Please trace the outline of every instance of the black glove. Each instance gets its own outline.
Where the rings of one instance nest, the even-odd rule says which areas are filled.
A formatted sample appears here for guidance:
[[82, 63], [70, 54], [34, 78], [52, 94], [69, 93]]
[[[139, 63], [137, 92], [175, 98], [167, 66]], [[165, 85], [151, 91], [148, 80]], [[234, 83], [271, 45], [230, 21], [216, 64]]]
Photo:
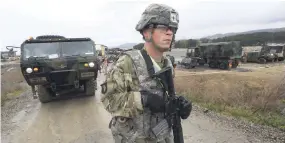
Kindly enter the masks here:
[[160, 112], [164, 112], [165, 106], [165, 102], [162, 96], [157, 95], [147, 91], [140, 91], [142, 98], [142, 102], [143, 106], [148, 108], [154, 113]]
[[183, 119], [187, 119], [189, 116], [192, 110], [192, 105], [191, 101], [189, 101], [182, 96], [180, 96], [178, 97], [179, 105], [179, 111], [180, 109], [179, 113], [181, 118]]

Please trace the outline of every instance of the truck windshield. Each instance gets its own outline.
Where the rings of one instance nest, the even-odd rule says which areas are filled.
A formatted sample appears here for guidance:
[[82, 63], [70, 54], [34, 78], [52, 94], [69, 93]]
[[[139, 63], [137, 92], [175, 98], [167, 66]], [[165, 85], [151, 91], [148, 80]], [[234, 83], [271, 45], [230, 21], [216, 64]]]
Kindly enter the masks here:
[[62, 51], [63, 56], [67, 56], [80, 55], [84, 56], [89, 55], [94, 55], [94, 44], [90, 41], [74, 41], [70, 42], [65, 42], [61, 43]]
[[90, 41], [71, 41], [69, 42], [61, 42], [41, 43], [28, 43], [23, 46], [23, 59], [27, 59], [31, 57], [40, 57], [50, 59], [57, 58], [61, 56], [61, 52], [62, 54], [62, 56], [73, 56], [80, 55], [85, 56], [90, 55], [94, 55], [94, 46], [92, 42]]
[[270, 52], [271, 53], [281, 53], [282, 52], [282, 48], [284, 47], [280, 46], [269, 46]]
[[58, 58], [60, 54], [59, 42], [54, 42], [52, 43], [28, 43], [23, 46], [23, 59], [27, 59], [31, 57], [43, 57], [52, 59], [53, 58]]

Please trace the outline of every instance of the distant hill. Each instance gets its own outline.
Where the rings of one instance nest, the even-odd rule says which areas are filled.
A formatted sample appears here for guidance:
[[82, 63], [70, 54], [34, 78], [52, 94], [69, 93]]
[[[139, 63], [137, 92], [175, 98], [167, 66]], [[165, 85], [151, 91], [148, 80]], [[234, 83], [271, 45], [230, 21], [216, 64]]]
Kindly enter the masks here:
[[279, 32], [258, 32], [247, 34], [239, 34], [231, 36], [226, 36], [221, 38], [211, 39], [204, 38], [202, 39], [189, 39], [177, 40], [175, 43], [175, 48], [184, 48], [195, 47], [197, 44], [198, 40], [203, 43], [214, 42], [223, 42], [236, 41], [240, 41], [241, 46], [247, 46], [262, 45], [266, 43], [266, 42], [275, 43], [285, 43], [285, 31], [281, 31]]
[[234, 36], [228, 36], [220, 38], [215, 39], [211, 39], [212, 42], [217, 42], [234, 41], [240, 41], [242, 46], [246, 46], [261, 45], [267, 43], [265, 42], [280, 43], [284, 43], [285, 41], [285, 29], [284, 31], [272, 32], [258, 32], [242, 34], [232, 35]]
[[125, 43], [123, 44], [122, 44], [118, 46], [112, 47], [115, 48], [125, 49], [129, 49], [134, 48], [132, 47], [136, 45], [139, 43]]
[[[175, 48], [184, 48], [195, 47], [197, 44], [198, 40], [203, 43], [212, 42], [217, 42], [236, 41], [240, 41], [242, 46], [260, 45], [265, 43], [266, 42], [271, 42], [284, 43], [285, 41], [285, 27], [281, 28], [261, 29], [242, 32], [235, 32], [237, 33], [232, 32], [223, 34], [216, 34], [211, 36], [207, 36], [199, 39], [184, 39], [176, 40], [175, 44]], [[144, 43], [138, 43], [134, 45], [134, 48], [138, 49], [142, 47]]]
[[216, 34], [209, 36], [204, 37], [202, 38], [209, 39], [214, 39], [226, 37], [238, 35], [243, 34], [249, 34], [261, 32], [266, 32], [270, 33], [277, 32], [281, 32], [285, 31], [285, 27], [281, 27], [283, 28], [278, 28], [262, 29], [254, 30], [242, 32], [236, 32], [236, 33], [234, 32], [222, 34]]

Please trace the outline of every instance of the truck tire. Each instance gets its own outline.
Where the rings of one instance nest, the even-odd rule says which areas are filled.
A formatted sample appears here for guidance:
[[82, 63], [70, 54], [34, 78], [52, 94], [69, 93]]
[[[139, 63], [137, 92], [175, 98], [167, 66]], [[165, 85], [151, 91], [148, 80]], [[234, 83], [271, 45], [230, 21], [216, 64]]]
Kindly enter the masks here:
[[95, 96], [95, 91], [96, 87], [95, 89], [96, 83], [96, 81], [93, 77], [92, 79], [86, 80], [84, 86], [84, 90], [86, 95], [91, 96]]
[[190, 63], [189, 65], [188, 63], [186, 66], [187, 69], [190, 69], [191, 67]]
[[233, 63], [232, 68], [237, 68], [238, 64], [237, 63]]
[[223, 70], [227, 70], [230, 69], [228, 65], [226, 63], [222, 62], [221, 64], [220, 62], [219, 68]]
[[239, 62], [236, 60], [232, 63], [232, 68], [237, 68]]
[[259, 61], [260, 64], [266, 64], [266, 59], [262, 58], [260, 58]]
[[38, 93], [39, 101], [42, 103], [47, 103], [51, 101], [52, 99], [50, 92], [49, 93], [48, 89], [41, 85], [38, 85]]
[[216, 63], [212, 62], [209, 62], [209, 67], [212, 68], [217, 68], [217, 67]]

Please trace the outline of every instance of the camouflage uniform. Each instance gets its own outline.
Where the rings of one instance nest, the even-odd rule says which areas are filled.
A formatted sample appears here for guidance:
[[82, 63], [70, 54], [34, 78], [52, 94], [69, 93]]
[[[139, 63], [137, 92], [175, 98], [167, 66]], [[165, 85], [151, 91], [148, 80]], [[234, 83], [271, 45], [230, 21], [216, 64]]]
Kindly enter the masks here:
[[[168, 125], [162, 112], [153, 113], [149, 108], [144, 108], [144, 103], [146, 96], [139, 91], [147, 91], [158, 96], [163, 97], [164, 89], [160, 82], [154, 78], [150, 78], [145, 61], [140, 50], [132, 50], [124, 53], [114, 64], [113, 68], [108, 71], [106, 81], [102, 85], [102, 93], [101, 100], [105, 108], [113, 117], [109, 126], [114, 137], [115, 143], [125, 143], [129, 142], [144, 143], [172, 143], [173, 141], [172, 129]], [[170, 19], [173, 14], [176, 14], [173, 20], [178, 21], [178, 14], [171, 8], [165, 5], [151, 4], [145, 11], [139, 23], [136, 28], [139, 31], [145, 27], [148, 23], [163, 24], [167, 24], [168, 26], [177, 27], [178, 23], [171, 23]], [[152, 61], [154, 69], [154, 73], [160, 71], [162, 67], [170, 66], [172, 69], [172, 75], [174, 70], [171, 62], [167, 57], [163, 57], [162, 63], [156, 62], [150, 57]], [[164, 124], [166, 128], [161, 129], [159, 133], [155, 135], [152, 133], [152, 128], [159, 124]]]

